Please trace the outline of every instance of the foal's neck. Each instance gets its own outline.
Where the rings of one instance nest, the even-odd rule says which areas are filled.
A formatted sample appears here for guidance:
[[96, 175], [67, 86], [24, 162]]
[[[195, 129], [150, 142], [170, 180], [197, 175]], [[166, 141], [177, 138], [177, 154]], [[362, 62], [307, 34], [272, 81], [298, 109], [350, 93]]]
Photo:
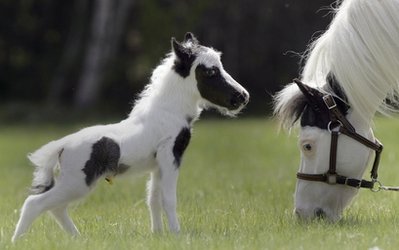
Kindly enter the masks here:
[[148, 117], [150, 116], [163, 118], [167, 119], [167, 117], [173, 117], [173, 119], [194, 120], [199, 116], [202, 110], [200, 107], [200, 97], [197, 91], [193, 91], [193, 83], [189, 81], [194, 81], [193, 77], [188, 76], [188, 77], [184, 79], [172, 71], [170, 71], [161, 76], [152, 77], [152, 83], [146, 87], [146, 89], [142, 92], [141, 97], [136, 103], [129, 117], [134, 119], [135, 116]]

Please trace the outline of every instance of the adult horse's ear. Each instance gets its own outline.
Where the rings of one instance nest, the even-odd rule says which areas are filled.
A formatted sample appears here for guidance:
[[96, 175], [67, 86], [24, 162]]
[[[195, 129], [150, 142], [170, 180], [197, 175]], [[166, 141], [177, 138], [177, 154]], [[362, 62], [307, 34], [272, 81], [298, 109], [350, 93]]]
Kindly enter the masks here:
[[199, 44], [199, 42], [197, 38], [195, 37], [193, 33], [189, 32], [187, 32], [184, 37], [184, 42], [192, 42], [194, 44]]
[[319, 105], [318, 107], [319, 98], [321, 101], [321, 99], [323, 95], [320, 91], [307, 85], [303, 83], [298, 79], [293, 79], [294, 83], [299, 87], [299, 89], [305, 97], [308, 102], [312, 107], [315, 111], [319, 110]]
[[320, 92], [316, 89], [304, 84], [298, 79], [293, 79], [294, 83], [298, 86], [300, 90], [308, 100], [311, 100], [315, 98]]

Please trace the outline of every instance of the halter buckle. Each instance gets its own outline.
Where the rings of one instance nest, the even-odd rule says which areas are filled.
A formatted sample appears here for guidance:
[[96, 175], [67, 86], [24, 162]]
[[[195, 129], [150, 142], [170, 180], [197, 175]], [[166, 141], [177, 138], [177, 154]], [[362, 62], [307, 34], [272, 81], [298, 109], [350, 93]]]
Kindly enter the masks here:
[[331, 96], [333, 95], [327, 94], [322, 97], [324, 102], [329, 110], [331, 110], [337, 107], [337, 105], [333, 97]]
[[337, 174], [334, 174], [326, 173], [326, 183], [332, 185], [338, 184], [337, 183]]

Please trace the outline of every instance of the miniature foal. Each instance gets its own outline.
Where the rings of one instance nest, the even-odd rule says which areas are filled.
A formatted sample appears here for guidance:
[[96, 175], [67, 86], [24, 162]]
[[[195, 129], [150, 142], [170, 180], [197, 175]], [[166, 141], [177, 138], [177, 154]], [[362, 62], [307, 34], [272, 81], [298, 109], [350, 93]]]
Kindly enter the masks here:
[[[36, 166], [32, 186], [33, 194], [26, 199], [21, 210], [21, 214], [12, 241], [14, 241], [28, 230], [34, 219], [46, 211], [50, 211], [61, 227], [72, 235], [78, 235], [79, 232], [67, 213], [67, 208], [70, 203], [88, 194], [100, 178], [109, 180], [114, 176], [129, 172], [136, 174], [150, 172], [151, 177], [148, 183], [148, 204], [151, 216], [152, 232], [162, 231], [162, 208], [166, 214], [170, 231], [179, 232], [180, 228], [176, 212], [176, 188], [181, 158], [190, 141], [192, 125], [204, 108], [212, 107], [227, 115], [234, 116], [249, 102], [249, 93], [224, 70], [220, 58], [220, 53], [211, 48], [200, 45], [192, 33], [187, 33], [181, 43], [172, 38], [172, 51], [154, 71], [150, 81], [136, 102], [128, 118], [116, 124], [100, 125], [86, 128], [58, 140], [50, 142], [29, 156], [30, 161]], [[59, 167], [59, 173], [54, 175], [55, 167]]]

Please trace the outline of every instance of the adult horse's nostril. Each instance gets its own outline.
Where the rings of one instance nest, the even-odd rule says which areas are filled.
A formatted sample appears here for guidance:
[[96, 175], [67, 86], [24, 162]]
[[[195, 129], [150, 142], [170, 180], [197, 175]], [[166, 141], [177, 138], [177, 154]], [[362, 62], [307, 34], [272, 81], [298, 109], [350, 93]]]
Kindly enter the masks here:
[[294, 213], [298, 219], [303, 220], [303, 219], [307, 219], [306, 215], [303, 209], [295, 208], [294, 211]]
[[316, 208], [314, 212], [316, 218], [318, 218], [322, 219], [326, 217], [326, 214], [323, 209], [319, 208]]

